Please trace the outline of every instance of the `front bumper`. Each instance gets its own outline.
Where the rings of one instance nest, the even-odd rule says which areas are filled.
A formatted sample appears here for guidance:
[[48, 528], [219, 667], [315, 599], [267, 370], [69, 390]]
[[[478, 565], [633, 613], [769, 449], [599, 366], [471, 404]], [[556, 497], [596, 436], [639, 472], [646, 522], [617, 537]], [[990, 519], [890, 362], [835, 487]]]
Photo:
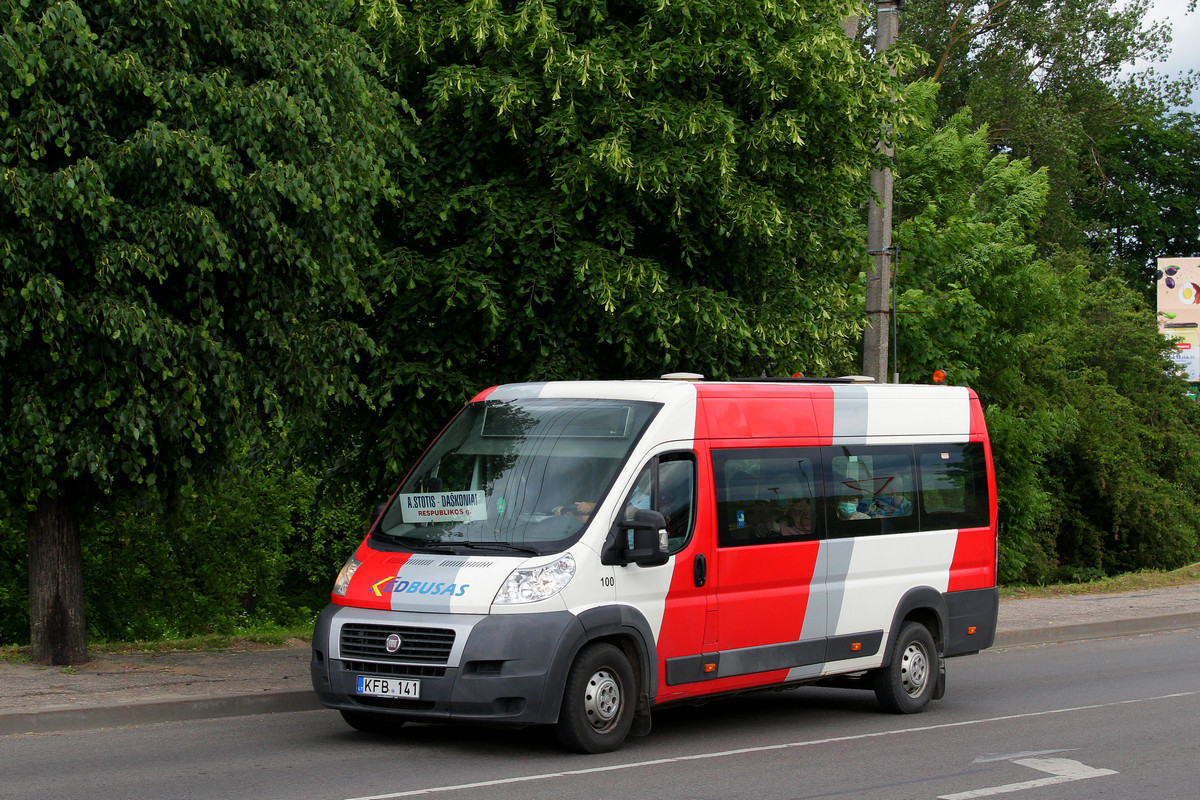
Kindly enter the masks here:
[[[314, 634], [311, 667], [312, 683], [321, 703], [330, 708], [396, 715], [418, 721], [465, 721], [519, 726], [557, 721], [566, 675], [573, 657], [584, 642], [586, 632], [576, 616], [567, 611], [498, 615], [470, 615], [384, 611], [329, 605], [319, 616]], [[420, 694], [418, 699], [373, 698], [356, 694], [356, 677], [361, 675], [420, 680]], [[393, 630], [410, 639], [422, 639], [425, 632], [442, 644], [419, 653], [402, 650], [392, 655], [371, 643]], [[372, 641], [364, 645], [363, 630]]]

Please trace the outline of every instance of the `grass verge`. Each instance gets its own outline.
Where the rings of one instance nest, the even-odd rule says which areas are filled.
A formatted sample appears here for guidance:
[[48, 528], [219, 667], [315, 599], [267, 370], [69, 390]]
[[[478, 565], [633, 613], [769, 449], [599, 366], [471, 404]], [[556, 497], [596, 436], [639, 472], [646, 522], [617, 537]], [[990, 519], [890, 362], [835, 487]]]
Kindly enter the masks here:
[[1123, 574], [1085, 583], [1059, 584], [1044, 586], [1011, 585], [1000, 587], [1000, 598], [1049, 597], [1094, 594], [1104, 594], [1140, 591], [1200, 583], [1200, 562], [1176, 570], [1167, 572], [1149, 571]]
[[[209, 634], [186, 638], [128, 642], [88, 642], [89, 653], [144, 653], [184, 651], [232, 652], [271, 647], [280, 647], [290, 642], [311, 640], [313, 630], [311, 624], [305, 626], [283, 627], [279, 626], [265, 626], [242, 630], [232, 634]], [[29, 661], [29, 646], [5, 645], [0, 647], [0, 662], [24, 663]]]
[[190, 638], [132, 642], [113, 642], [89, 643], [89, 649], [98, 652], [118, 653], [127, 652], [151, 652], [181, 650], [199, 650], [217, 652], [246, 650], [262, 647], [278, 647], [295, 640], [312, 641], [312, 625], [293, 627], [269, 627], [249, 629], [232, 634], [207, 634]]

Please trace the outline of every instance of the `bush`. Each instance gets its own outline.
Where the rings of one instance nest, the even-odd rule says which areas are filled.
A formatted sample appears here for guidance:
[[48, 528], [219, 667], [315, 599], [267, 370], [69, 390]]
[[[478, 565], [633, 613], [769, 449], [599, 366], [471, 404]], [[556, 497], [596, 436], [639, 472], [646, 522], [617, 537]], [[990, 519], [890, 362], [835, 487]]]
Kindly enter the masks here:
[[1068, 331], [1067, 387], [1079, 420], [1078, 435], [1064, 447], [1054, 465], [1063, 501], [1072, 510], [1059, 544], [1061, 558], [1068, 566], [1097, 568], [1108, 574], [1146, 569], [1173, 569], [1195, 561], [1200, 551], [1200, 406], [1185, 396], [1187, 386], [1174, 372], [1166, 354], [1168, 347], [1137, 295], [1116, 280], [1111, 279], [1090, 285], [1079, 321]]
[[29, 637], [29, 610], [27, 554], [23, 515], [20, 510], [0, 501], [0, 643], [26, 643]]
[[994, 405], [985, 409], [997, 475], [999, 515], [999, 581], [1003, 583], [1024, 582], [1038, 584], [1050, 580], [1057, 564], [1055, 537], [1057, 529], [1057, 504], [1045, 486], [1048, 474], [1047, 459], [1070, 425], [1067, 415], [1046, 412], [1023, 414], [1017, 410]]
[[[82, 530], [86, 613], [91, 641], [175, 638], [211, 633], [230, 634], [245, 627], [277, 624], [292, 626], [309, 624], [326, 602], [335, 574], [363, 536], [366, 502], [358, 490], [346, 489], [320, 496], [317, 477], [246, 459], [228, 471], [191, 488], [185, 502], [170, 507], [159, 497], [154, 505], [140, 505], [120, 497], [104, 512], [94, 516]], [[0, 643], [25, 644], [29, 636], [27, 581], [22, 514], [10, 509], [0, 510]]]

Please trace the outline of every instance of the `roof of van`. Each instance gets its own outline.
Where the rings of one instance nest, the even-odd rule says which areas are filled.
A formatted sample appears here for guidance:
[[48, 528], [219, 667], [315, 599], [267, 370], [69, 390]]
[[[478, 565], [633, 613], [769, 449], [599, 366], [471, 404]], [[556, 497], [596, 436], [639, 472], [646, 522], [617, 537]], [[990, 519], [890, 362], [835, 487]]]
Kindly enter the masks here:
[[969, 388], [930, 384], [878, 384], [861, 381], [859, 376], [827, 379], [807, 378], [743, 378], [725, 381], [687, 379], [665, 376], [658, 379], [532, 382], [496, 385], [482, 392], [475, 399], [508, 399], [540, 397], [590, 397], [610, 399], [648, 399], [681, 391], [685, 393], [751, 396], [766, 393], [782, 396], [801, 396], [828, 395], [832, 388], [837, 395], [848, 392], [882, 398], [891, 395], [907, 396], [929, 392], [974, 394]]
[[691, 413], [669, 415], [670, 421], [660, 417], [656, 424], [683, 424], [688, 430], [680, 435], [714, 439], [756, 439], [767, 437], [815, 436], [836, 443], [866, 443], [888, 441], [963, 441], [986, 437], [986, 424], [974, 392], [967, 388], [941, 385], [916, 385], [802, 382], [798, 381], [686, 381], [657, 380], [550, 382], [500, 385], [482, 393], [475, 400], [560, 399], [597, 399], [654, 402], [678, 409], [691, 408]]

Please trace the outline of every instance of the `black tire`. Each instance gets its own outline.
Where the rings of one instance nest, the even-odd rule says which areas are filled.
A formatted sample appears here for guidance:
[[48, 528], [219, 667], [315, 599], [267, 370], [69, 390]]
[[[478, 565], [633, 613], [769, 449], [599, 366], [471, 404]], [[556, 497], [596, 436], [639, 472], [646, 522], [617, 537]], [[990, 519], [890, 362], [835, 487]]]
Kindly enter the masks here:
[[339, 709], [340, 714], [345, 722], [353, 728], [361, 732], [373, 734], [388, 734], [396, 731], [405, 724], [406, 720], [404, 717], [393, 715], [351, 710]]
[[555, 729], [560, 743], [568, 750], [583, 753], [611, 752], [621, 746], [631, 727], [635, 710], [636, 686], [633, 670], [628, 659], [620, 649], [608, 643], [590, 643], [580, 651], [568, 674], [559, 719]]
[[917, 713], [925, 709], [934, 697], [939, 681], [939, 658], [932, 635], [924, 625], [916, 622], [908, 622], [903, 625], [895, 643], [889, 665], [876, 671], [874, 675], [874, 688], [877, 699], [883, 709], [891, 713], [904, 714]]

